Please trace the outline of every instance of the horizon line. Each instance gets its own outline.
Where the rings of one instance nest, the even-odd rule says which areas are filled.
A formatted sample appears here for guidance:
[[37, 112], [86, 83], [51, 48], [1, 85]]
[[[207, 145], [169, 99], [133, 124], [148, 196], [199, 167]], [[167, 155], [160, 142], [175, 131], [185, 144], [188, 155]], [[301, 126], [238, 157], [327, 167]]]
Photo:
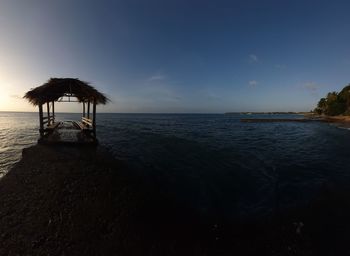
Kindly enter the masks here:
[[[95, 114], [232, 114], [251, 113], [258, 113], [256, 114], [263, 113], [308, 113], [311, 111], [229, 111], [225, 112], [98, 112]], [[0, 110], [0, 113], [38, 113], [38, 111], [4, 111]], [[57, 114], [82, 114], [82, 112], [54, 112]]]

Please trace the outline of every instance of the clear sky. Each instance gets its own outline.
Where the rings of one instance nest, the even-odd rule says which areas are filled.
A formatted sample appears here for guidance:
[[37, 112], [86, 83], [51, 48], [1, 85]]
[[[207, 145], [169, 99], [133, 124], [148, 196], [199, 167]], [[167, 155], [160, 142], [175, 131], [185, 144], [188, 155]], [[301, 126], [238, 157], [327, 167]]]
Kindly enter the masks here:
[[[0, 111], [38, 111], [21, 98], [25, 92], [44, 83], [51, 77], [72, 77], [87, 81], [109, 96], [113, 102], [97, 110], [104, 112], [198, 112], [217, 113], [231, 111], [307, 111], [313, 108], [319, 99], [329, 91], [339, 90], [350, 82], [350, 1], [324, 1], [290, 0], [267, 1], [257, 0], [229, 1], [154, 0], [96, 1], [80, 0], [0, 0]], [[74, 106], [61, 103], [57, 108], [62, 111], [79, 109]]]

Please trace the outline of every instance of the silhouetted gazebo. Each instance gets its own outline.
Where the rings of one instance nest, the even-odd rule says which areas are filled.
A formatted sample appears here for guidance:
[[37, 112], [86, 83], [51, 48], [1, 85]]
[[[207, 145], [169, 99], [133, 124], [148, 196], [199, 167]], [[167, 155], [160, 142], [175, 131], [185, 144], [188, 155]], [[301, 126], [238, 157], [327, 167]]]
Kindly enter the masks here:
[[[79, 79], [67, 78], [51, 78], [46, 83], [27, 92], [24, 97], [32, 104], [39, 107], [39, 114], [40, 132], [41, 138], [49, 134], [59, 126], [61, 122], [56, 121], [55, 116], [55, 102], [77, 102], [82, 103], [82, 120], [74, 122], [75, 125], [91, 137], [96, 141], [96, 105], [101, 104], [105, 104], [108, 102], [108, 98], [86, 82], [80, 81]], [[44, 116], [43, 106], [46, 105], [47, 115]], [[92, 117], [90, 111], [90, 107], [92, 104]]]

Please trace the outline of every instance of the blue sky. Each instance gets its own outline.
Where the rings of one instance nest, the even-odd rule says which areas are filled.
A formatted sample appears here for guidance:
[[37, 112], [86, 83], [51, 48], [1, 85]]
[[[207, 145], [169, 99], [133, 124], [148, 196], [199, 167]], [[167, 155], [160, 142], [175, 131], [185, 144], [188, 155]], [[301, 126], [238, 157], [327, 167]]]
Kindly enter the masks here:
[[[127, 1], [9, 0], [0, 0], [0, 86], [2, 90], [0, 97], [0, 110], [37, 111], [21, 98], [27, 90], [42, 84], [51, 77], [74, 77], [90, 82], [110, 97], [111, 103], [98, 109], [103, 112], [186, 112], [217, 113], [232, 111], [307, 111], [313, 108], [319, 99], [329, 91], [337, 91], [350, 82], [350, 2], [344, 1], [202, 1], [162, 0]], [[65, 104], [57, 108], [62, 111], [79, 111], [79, 107]]]

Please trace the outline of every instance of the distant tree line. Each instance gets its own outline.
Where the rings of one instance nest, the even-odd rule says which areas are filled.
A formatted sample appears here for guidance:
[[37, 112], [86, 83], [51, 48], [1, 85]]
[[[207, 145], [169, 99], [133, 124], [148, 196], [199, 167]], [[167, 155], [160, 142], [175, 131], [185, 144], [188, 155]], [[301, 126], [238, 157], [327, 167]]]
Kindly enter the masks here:
[[346, 86], [339, 92], [340, 93], [333, 91], [335, 92], [329, 92], [325, 98], [321, 98], [318, 103], [316, 108], [314, 110], [315, 113], [320, 114], [328, 115], [332, 116], [337, 115], [350, 115], [350, 84]]

